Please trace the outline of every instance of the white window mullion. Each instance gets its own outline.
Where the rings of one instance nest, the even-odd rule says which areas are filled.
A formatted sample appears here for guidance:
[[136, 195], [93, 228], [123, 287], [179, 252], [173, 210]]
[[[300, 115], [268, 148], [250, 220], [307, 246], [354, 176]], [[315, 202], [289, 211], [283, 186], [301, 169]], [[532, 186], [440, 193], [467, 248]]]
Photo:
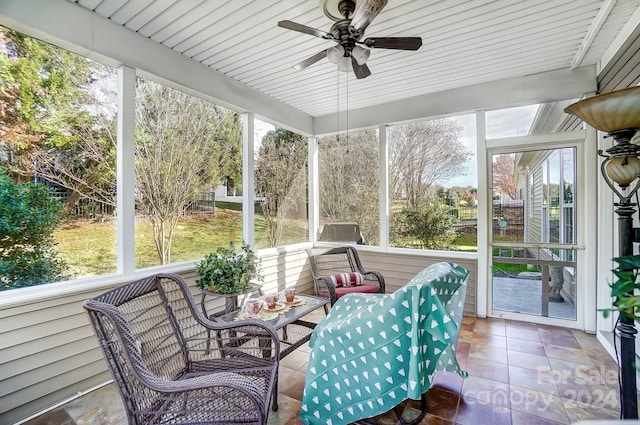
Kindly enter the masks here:
[[317, 241], [319, 226], [319, 178], [318, 139], [315, 137], [308, 137], [308, 198], [309, 206], [308, 211], [309, 241], [313, 242]]
[[477, 242], [478, 240], [477, 289], [476, 311], [477, 317], [486, 317], [489, 299], [488, 298], [488, 284], [491, 273], [489, 266], [491, 263], [489, 256], [491, 252], [489, 248], [490, 236], [489, 232], [490, 212], [492, 208], [490, 185], [491, 162], [487, 153], [486, 132], [486, 119], [484, 111], [476, 111], [476, 144], [478, 177], [477, 186], [478, 190], [477, 195], [478, 202], [477, 215]]
[[255, 244], [255, 231], [254, 227], [255, 211], [255, 206], [254, 202], [255, 196], [255, 157], [254, 153], [255, 139], [254, 129], [255, 125], [253, 113], [250, 112], [242, 114], [242, 146], [243, 150], [242, 163], [242, 180], [243, 184], [242, 193], [243, 213], [242, 218], [243, 226], [242, 235], [244, 242], [253, 247]]
[[379, 229], [380, 247], [386, 249], [389, 247], [389, 185], [388, 181], [389, 173], [387, 126], [382, 124], [378, 129], [379, 147], [379, 209], [380, 213], [379, 220]]
[[136, 71], [132, 68], [121, 66], [118, 71], [118, 89], [117, 100], [118, 104], [117, 121], [117, 268], [119, 273], [129, 275], [135, 273], [135, 134], [135, 90]]

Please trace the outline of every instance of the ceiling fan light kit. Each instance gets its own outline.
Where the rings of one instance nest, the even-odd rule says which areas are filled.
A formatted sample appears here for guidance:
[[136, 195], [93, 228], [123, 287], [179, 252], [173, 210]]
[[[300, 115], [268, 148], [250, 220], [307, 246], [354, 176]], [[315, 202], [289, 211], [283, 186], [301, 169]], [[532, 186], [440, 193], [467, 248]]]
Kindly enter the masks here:
[[354, 59], [361, 65], [364, 65], [369, 58], [371, 53], [370, 50], [362, 48], [362, 47], [356, 45], [352, 50], [351, 54]]
[[345, 56], [344, 57], [345, 52], [344, 48], [340, 45], [337, 45], [327, 49], [326, 52], [327, 59], [331, 62], [335, 64], [339, 64], [340, 62]]
[[338, 64], [338, 71], [343, 72], [347, 72], [352, 70], [353, 69], [350, 58], [344, 57]]
[[336, 42], [336, 46], [330, 47], [312, 56], [297, 64], [293, 68], [297, 70], [302, 70], [326, 57], [333, 63], [337, 64], [340, 71], [353, 70], [357, 79], [367, 78], [371, 73], [366, 63], [371, 54], [370, 49], [375, 48], [402, 50], [418, 50], [422, 44], [421, 37], [372, 37], [362, 40], [365, 30], [373, 20], [387, 4], [387, 0], [320, 0], [320, 8], [329, 19], [335, 22], [327, 33], [326, 32], [287, 20], [278, 22], [278, 26], [287, 29], [318, 37]]

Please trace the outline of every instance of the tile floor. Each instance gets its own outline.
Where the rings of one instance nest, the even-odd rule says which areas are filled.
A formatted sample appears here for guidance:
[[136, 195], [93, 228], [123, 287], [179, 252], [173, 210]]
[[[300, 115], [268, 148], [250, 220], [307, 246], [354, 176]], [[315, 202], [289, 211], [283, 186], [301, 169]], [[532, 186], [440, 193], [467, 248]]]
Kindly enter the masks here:
[[[458, 355], [461, 366], [468, 371], [469, 377], [464, 379], [453, 373], [440, 373], [435, 376], [432, 387], [427, 393], [428, 413], [419, 424], [425, 425], [546, 425], [569, 424], [582, 420], [597, 419], [617, 419], [619, 415], [617, 366], [592, 335], [570, 329], [497, 319], [480, 319], [464, 317], [458, 347]], [[117, 392], [112, 385], [108, 385], [26, 423], [30, 425], [71, 425], [76, 424], [115, 425], [126, 424], [126, 418]], [[297, 425], [301, 423], [297, 416], [301, 400], [309, 351], [307, 345], [281, 360], [279, 391], [279, 411], [270, 413], [269, 424]], [[395, 416], [389, 413], [370, 420], [377, 425], [396, 424]], [[410, 417], [415, 411], [415, 403], [407, 403], [404, 413]]]

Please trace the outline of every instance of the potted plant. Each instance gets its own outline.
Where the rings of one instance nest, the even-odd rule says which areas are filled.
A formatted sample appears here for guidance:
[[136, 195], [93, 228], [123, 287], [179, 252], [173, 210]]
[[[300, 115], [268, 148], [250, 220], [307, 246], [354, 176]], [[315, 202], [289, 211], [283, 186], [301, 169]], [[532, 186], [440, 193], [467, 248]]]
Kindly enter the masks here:
[[640, 289], [640, 255], [628, 255], [612, 259], [619, 265], [612, 271], [618, 279], [614, 283], [610, 284], [612, 297], [614, 297], [612, 309], [604, 309], [605, 318], [612, 311], [619, 311], [620, 315], [616, 327], [616, 334], [620, 338], [619, 359], [620, 400], [621, 414], [622, 419], [638, 419], [636, 377], [637, 371], [635, 347], [636, 322], [640, 322], [640, 294], [636, 290]]
[[249, 282], [253, 279], [262, 280], [260, 264], [259, 260], [250, 246], [243, 242], [241, 250], [237, 251], [229, 248], [222, 247], [218, 248], [213, 252], [205, 256], [201, 262], [197, 264], [196, 270], [200, 277], [195, 283], [198, 288], [205, 289], [215, 293], [224, 294], [244, 293], [249, 287]]

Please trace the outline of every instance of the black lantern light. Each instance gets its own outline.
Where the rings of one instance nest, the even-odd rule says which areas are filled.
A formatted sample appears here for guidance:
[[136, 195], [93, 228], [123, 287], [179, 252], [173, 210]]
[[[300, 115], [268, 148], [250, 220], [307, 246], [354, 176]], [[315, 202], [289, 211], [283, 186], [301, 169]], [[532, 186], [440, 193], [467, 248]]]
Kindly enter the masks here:
[[[632, 87], [588, 98], [568, 106], [564, 111], [578, 117], [596, 129], [604, 132], [615, 141], [615, 145], [605, 151], [599, 150], [598, 154], [604, 159], [601, 165], [601, 172], [606, 183], [617, 196], [618, 200], [614, 203], [618, 221], [619, 256], [632, 256], [634, 239], [633, 218], [637, 205], [631, 200], [640, 187], [640, 147], [630, 141], [640, 128], [640, 87]], [[636, 331], [634, 319], [622, 314], [616, 328], [620, 341], [620, 365], [622, 378], [621, 389], [621, 409], [623, 419], [638, 419], [635, 360], [635, 337]]]

